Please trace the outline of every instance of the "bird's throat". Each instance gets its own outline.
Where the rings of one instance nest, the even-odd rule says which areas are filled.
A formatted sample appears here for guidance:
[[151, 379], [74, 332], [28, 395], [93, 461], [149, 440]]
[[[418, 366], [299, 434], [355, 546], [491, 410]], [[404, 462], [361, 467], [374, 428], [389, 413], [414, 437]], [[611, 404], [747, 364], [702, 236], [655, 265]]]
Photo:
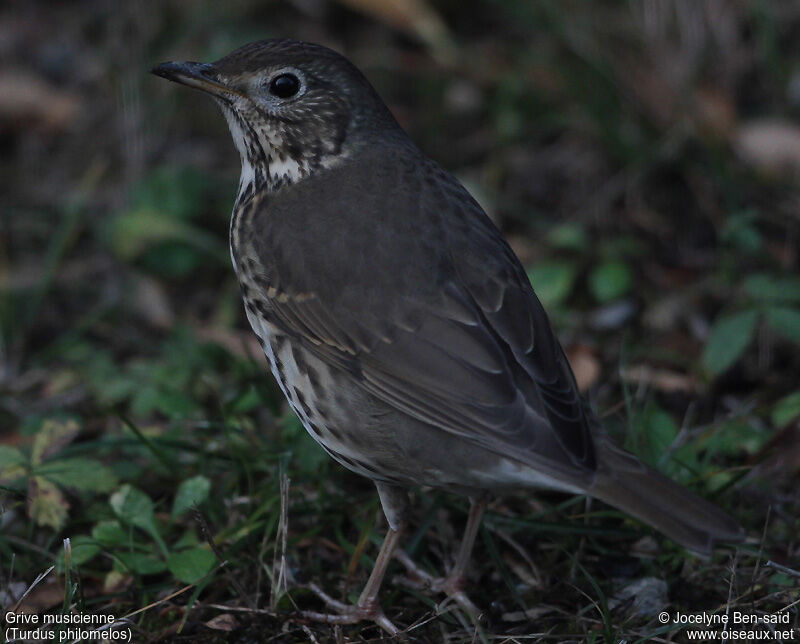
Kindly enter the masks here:
[[217, 100], [226, 119], [241, 160], [241, 172], [236, 201], [237, 207], [258, 192], [272, 192], [301, 181], [314, 173], [334, 166], [349, 157], [349, 151], [342, 147], [343, 135], [327, 141], [316, 139], [296, 127], [290, 128], [281, 122], [268, 119], [245, 118], [224, 100]]

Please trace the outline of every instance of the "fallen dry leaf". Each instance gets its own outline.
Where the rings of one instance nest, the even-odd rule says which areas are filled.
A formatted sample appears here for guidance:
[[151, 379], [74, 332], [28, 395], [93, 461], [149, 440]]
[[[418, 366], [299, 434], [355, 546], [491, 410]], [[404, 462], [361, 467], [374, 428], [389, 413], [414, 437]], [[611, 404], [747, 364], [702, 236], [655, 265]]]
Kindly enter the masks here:
[[49, 526], [59, 531], [66, 521], [70, 504], [55, 484], [40, 476], [34, 476], [29, 480], [28, 489], [28, 516], [40, 526]]
[[626, 368], [621, 371], [621, 376], [624, 382], [647, 386], [666, 393], [678, 392], [695, 393], [699, 390], [699, 381], [692, 375], [664, 369], [657, 369], [643, 364]]
[[30, 614], [38, 614], [63, 603], [65, 590], [63, 580], [51, 576], [50, 578], [36, 587], [22, 602], [16, 612]]
[[37, 465], [62, 449], [76, 438], [80, 430], [78, 423], [73, 419], [46, 419], [37, 433], [34, 439], [31, 455], [31, 462]]
[[438, 14], [423, 0], [337, 0], [342, 4], [368, 15], [393, 28], [416, 36], [428, 45], [434, 55], [441, 60], [446, 61], [452, 59], [453, 41], [445, 24]]
[[730, 96], [713, 87], [701, 87], [696, 89], [693, 96], [692, 113], [694, 123], [702, 137], [718, 140], [728, 140], [736, 127], [737, 117], [735, 106]]
[[239, 623], [233, 615], [228, 613], [224, 613], [217, 616], [206, 622], [205, 625], [211, 629], [229, 632], [235, 630], [240, 627]]
[[170, 300], [163, 286], [158, 281], [151, 277], [143, 274], [132, 274], [132, 296], [130, 300], [135, 310], [150, 324], [157, 328], [168, 329], [174, 324], [175, 317]]
[[750, 458], [752, 464], [757, 464], [763, 478], [789, 478], [800, 472], [800, 421], [789, 424], [780, 431], [758, 452]]
[[111, 570], [106, 575], [103, 581], [102, 589], [104, 593], [120, 593], [128, 588], [132, 585], [134, 580], [132, 575], [113, 570]]
[[667, 130], [679, 122], [688, 122], [702, 138], [727, 140], [734, 130], [737, 120], [736, 110], [733, 99], [717, 87], [709, 86], [691, 87], [687, 78], [675, 77], [654, 72], [653, 66], [645, 59], [641, 60], [628, 56], [615, 61], [619, 80], [624, 84], [627, 91], [636, 101], [641, 112], [661, 129]]
[[734, 136], [734, 148], [743, 160], [757, 169], [772, 174], [791, 173], [800, 172], [800, 126], [787, 120], [779, 119], [755, 119], [742, 124]]
[[268, 366], [266, 357], [255, 335], [250, 332], [243, 332], [216, 326], [194, 325], [193, 330], [198, 339], [207, 342], [212, 342], [220, 345], [232, 354], [244, 358], [252, 358]]
[[638, 105], [640, 111], [660, 128], [666, 128], [673, 124], [678, 114], [678, 95], [675, 88], [664, 75], [653, 73], [652, 66], [643, 59], [629, 56], [622, 56], [612, 61], [617, 70], [617, 77]]
[[33, 126], [49, 131], [63, 130], [77, 115], [80, 103], [77, 96], [53, 86], [40, 77], [22, 70], [7, 70], [0, 72], [0, 129], [15, 129], [21, 126]]
[[525, 266], [531, 263], [535, 255], [534, 247], [530, 239], [530, 237], [521, 235], [507, 235], [507, 241], [516, 255]]
[[601, 370], [599, 361], [593, 351], [587, 345], [574, 345], [566, 351], [567, 357], [572, 368], [580, 391], [584, 392], [596, 383], [600, 375]]
[[634, 581], [621, 588], [609, 602], [609, 608], [613, 609], [619, 606], [626, 606], [625, 612], [643, 617], [651, 617], [662, 611], [668, 601], [668, 586], [666, 582], [654, 577], [644, 577]]

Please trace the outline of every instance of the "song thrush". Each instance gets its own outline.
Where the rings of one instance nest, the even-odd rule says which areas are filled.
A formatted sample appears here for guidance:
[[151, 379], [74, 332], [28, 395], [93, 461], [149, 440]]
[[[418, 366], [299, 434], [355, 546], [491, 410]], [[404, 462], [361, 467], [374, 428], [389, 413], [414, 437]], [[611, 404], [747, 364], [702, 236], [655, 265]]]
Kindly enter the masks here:
[[246, 45], [214, 63], [168, 62], [153, 68], [154, 74], [209, 92], [222, 109], [241, 157], [242, 171], [230, 229], [230, 248], [250, 324], [260, 340], [280, 388], [312, 437], [340, 464], [374, 481], [390, 528], [369, 579], [356, 605], [347, 606], [318, 591], [335, 614], [305, 613], [335, 624], [372, 619], [393, 634], [398, 630], [382, 613], [376, 594], [393, 553], [413, 571], [413, 563], [396, 547], [406, 518], [409, 486], [430, 486], [466, 495], [474, 500], [455, 567], [446, 578], [428, 582], [472, 608], [460, 587], [488, 493], [547, 488], [598, 498], [650, 524], [690, 550], [708, 553], [716, 541], [741, 541], [741, 526], [721, 510], [660, 474], [614, 444], [580, 396], [571, 369], [521, 264], [498, 230], [465, 188], [411, 142], [364, 76], [342, 56], [322, 46], [288, 40], [269, 40]]

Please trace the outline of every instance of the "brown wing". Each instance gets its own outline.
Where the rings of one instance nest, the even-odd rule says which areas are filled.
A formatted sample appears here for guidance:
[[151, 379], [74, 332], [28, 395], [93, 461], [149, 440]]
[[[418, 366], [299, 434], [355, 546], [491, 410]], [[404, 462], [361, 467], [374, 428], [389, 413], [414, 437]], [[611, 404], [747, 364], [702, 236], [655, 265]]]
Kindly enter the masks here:
[[492, 451], [530, 464], [576, 484], [586, 485], [597, 464], [586, 410], [565, 357], [520, 264], [491, 221], [457, 181], [430, 162], [393, 160], [390, 166], [374, 160], [364, 160], [376, 182], [367, 187], [352, 182], [353, 172], [330, 171], [304, 182], [302, 193], [291, 187], [263, 202], [253, 202], [251, 220], [258, 234], [241, 252], [270, 285], [262, 291], [270, 321], [326, 361], [355, 375], [369, 392], [407, 414]]

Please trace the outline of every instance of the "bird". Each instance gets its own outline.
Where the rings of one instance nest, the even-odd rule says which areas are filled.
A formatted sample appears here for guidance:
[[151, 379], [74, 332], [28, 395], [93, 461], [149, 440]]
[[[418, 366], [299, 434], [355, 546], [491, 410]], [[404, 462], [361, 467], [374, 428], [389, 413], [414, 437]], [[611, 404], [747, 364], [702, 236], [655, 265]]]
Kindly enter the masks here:
[[[303, 611], [304, 617], [334, 624], [353, 624], [370, 619], [392, 635], [401, 632], [381, 609], [378, 592], [391, 559], [398, 558], [417, 581], [451, 596], [471, 612], [477, 611], [463, 590], [468, 563], [487, 500], [495, 495], [547, 489], [597, 498], [653, 526], [690, 551], [706, 555], [719, 543], [743, 541], [744, 531], [727, 513], [660, 473], [617, 445], [579, 392], [573, 372], [522, 265], [497, 227], [462, 184], [414, 144], [364, 75], [345, 56], [323, 46], [284, 38], [249, 43], [213, 63], [164, 62], [151, 69], [155, 75], [207, 92], [221, 108], [241, 159], [241, 173], [230, 225], [230, 251], [249, 323], [258, 337], [280, 389], [309, 434], [336, 462], [374, 482], [389, 527], [366, 585], [354, 605], [341, 603], [314, 585], [328, 612]], [[437, 579], [417, 567], [398, 545], [409, 516], [409, 488], [435, 488], [470, 498], [470, 511], [454, 567]]]

